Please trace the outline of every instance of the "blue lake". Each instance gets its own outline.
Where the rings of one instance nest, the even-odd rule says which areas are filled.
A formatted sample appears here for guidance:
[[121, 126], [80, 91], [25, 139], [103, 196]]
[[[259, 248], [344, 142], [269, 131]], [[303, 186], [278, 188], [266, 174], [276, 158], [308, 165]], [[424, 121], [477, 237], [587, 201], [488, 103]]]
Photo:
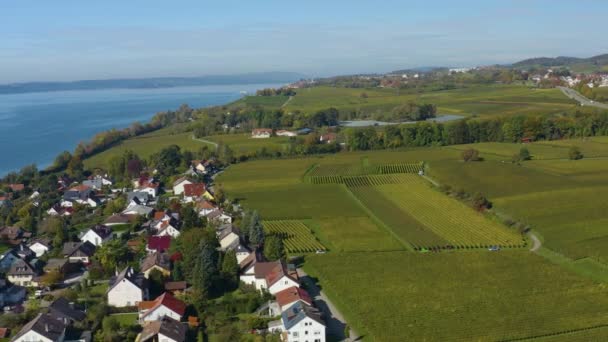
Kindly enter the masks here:
[[151, 89], [118, 89], [50, 92], [0, 95], [0, 176], [34, 162], [40, 168], [48, 166], [59, 152], [66, 150], [72, 151], [80, 141], [86, 141], [99, 132], [114, 128], [123, 128], [136, 121], [146, 122], [157, 112], [176, 109], [182, 104], [187, 104], [193, 108], [224, 104], [238, 99], [243, 96], [243, 92], [254, 93], [258, 89], [279, 86], [276, 84], [249, 84], [243, 85], [204, 86]]

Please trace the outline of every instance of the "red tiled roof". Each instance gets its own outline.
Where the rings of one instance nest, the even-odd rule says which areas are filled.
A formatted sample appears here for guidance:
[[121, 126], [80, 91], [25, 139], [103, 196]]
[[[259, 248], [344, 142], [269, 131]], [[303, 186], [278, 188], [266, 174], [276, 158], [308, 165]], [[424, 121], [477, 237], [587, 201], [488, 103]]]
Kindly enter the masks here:
[[9, 186], [11, 189], [11, 190], [15, 192], [24, 190], [25, 187], [24, 184], [9, 184]]
[[298, 300], [301, 300], [309, 305], [312, 305], [312, 300], [310, 296], [307, 291], [301, 288], [293, 286], [277, 293], [275, 296], [278, 303], [280, 307], [282, 307]]
[[176, 252], [174, 253], [170, 256], [170, 260], [174, 262], [177, 261], [182, 260], [182, 254], [180, 252]]
[[194, 183], [190, 184], [185, 184], [184, 187], [184, 194], [185, 196], [194, 197], [203, 195], [206, 191], [206, 185], [203, 183]]
[[148, 237], [148, 249], [153, 250], [164, 251], [168, 249], [170, 245], [171, 241], [171, 237], [169, 236], [150, 236], [152, 237]]
[[201, 202], [197, 202], [197, 208], [200, 209], [215, 209], [215, 207], [211, 202], [207, 201], [199, 201]]
[[71, 191], [78, 191], [80, 192], [85, 191], [90, 189], [90, 187], [86, 185], [82, 184], [75, 186], [69, 189]]
[[7, 328], [0, 328], [0, 338], [6, 338], [9, 334], [10, 330]]
[[[149, 310], [143, 315], [144, 317], [155, 310], [157, 307], [164, 306], [182, 316], [185, 312], [186, 304], [176, 298], [169, 292], [165, 292], [160, 296], [153, 301], [151, 301], [152, 305], [148, 308], [149, 302], [140, 302], [139, 306], [141, 311], [147, 309]], [[143, 303], [147, 303], [142, 306]]]
[[272, 129], [266, 128], [257, 128], [252, 130], [252, 134], [268, 133], [272, 133]]
[[166, 214], [166, 212], [162, 211], [158, 211], [154, 213], [154, 215], [153, 219], [158, 221], [159, 220], [163, 219]]
[[185, 290], [187, 287], [187, 282], [185, 281], [177, 281], [173, 282], [166, 282], [165, 285], [165, 290], [170, 291], [174, 291]]

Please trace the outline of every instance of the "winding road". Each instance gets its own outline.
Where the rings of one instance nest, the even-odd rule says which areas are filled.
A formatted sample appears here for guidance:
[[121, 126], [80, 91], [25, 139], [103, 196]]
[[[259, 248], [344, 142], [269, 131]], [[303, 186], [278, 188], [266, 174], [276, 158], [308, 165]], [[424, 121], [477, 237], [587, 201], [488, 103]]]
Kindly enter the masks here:
[[587, 106], [599, 108], [604, 109], [608, 109], [608, 104], [606, 104], [594, 101], [587, 98], [582, 95], [576, 91], [570, 88], [566, 87], [558, 87], [566, 96], [577, 101], [583, 106]]

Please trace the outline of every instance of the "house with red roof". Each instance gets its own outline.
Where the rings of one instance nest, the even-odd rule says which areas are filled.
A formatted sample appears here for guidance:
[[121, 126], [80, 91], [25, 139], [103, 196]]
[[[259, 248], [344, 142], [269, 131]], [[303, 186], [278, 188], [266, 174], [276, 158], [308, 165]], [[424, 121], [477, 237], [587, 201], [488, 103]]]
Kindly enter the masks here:
[[265, 262], [255, 261], [259, 258], [253, 257], [254, 258], [252, 262], [246, 260], [241, 263], [240, 267], [242, 271], [239, 279], [245, 283], [253, 285], [260, 291], [267, 291], [272, 295], [291, 287], [298, 287], [300, 286], [297, 272], [288, 265], [283, 260], [272, 262]]
[[12, 191], [13, 192], [19, 192], [24, 190], [25, 189], [25, 185], [20, 183], [21, 184], [9, 184], [8, 186]]
[[203, 183], [193, 183], [189, 184], [185, 184], [183, 193], [184, 197], [184, 202], [189, 203], [197, 201], [199, 199], [203, 199], [212, 200], [215, 198], [208, 191], [206, 185]]
[[299, 301], [301, 301], [308, 305], [313, 305], [312, 298], [305, 289], [293, 286], [285, 289], [275, 294], [276, 300], [278, 304], [281, 311], [282, 312], [286, 310], [294, 304]]
[[133, 181], [134, 186], [136, 191], [141, 192], [147, 192], [151, 197], [155, 198], [159, 193], [160, 183], [153, 178], [154, 177], [150, 177], [143, 175], [145, 176], [141, 176]]
[[264, 128], [258, 128], [252, 130], [252, 138], [270, 138], [272, 134], [273, 130], [272, 129]]
[[185, 312], [186, 304], [180, 300], [176, 298], [169, 292], [165, 292], [153, 301], [143, 301], [138, 303], [139, 315], [139, 320], [141, 324], [159, 320], [166, 316], [174, 319], [180, 321]]
[[163, 252], [168, 250], [170, 246], [171, 242], [171, 237], [169, 236], [149, 236], [147, 242], [146, 249], [149, 253], [153, 253], [157, 251], [162, 253]]

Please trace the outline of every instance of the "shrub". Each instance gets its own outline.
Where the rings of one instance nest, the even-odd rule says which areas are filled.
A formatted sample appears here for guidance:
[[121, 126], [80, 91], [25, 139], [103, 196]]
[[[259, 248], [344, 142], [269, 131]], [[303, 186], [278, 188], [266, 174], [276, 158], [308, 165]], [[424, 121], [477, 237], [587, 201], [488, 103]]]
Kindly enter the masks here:
[[583, 155], [578, 147], [574, 146], [572, 146], [569, 150], [569, 151], [568, 155], [570, 160], [578, 160], [583, 158]]
[[462, 152], [462, 157], [463, 161], [467, 162], [472, 161], [480, 161], [481, 159], [479, 155], [479, 151], [475, 149], [467, 149]]

